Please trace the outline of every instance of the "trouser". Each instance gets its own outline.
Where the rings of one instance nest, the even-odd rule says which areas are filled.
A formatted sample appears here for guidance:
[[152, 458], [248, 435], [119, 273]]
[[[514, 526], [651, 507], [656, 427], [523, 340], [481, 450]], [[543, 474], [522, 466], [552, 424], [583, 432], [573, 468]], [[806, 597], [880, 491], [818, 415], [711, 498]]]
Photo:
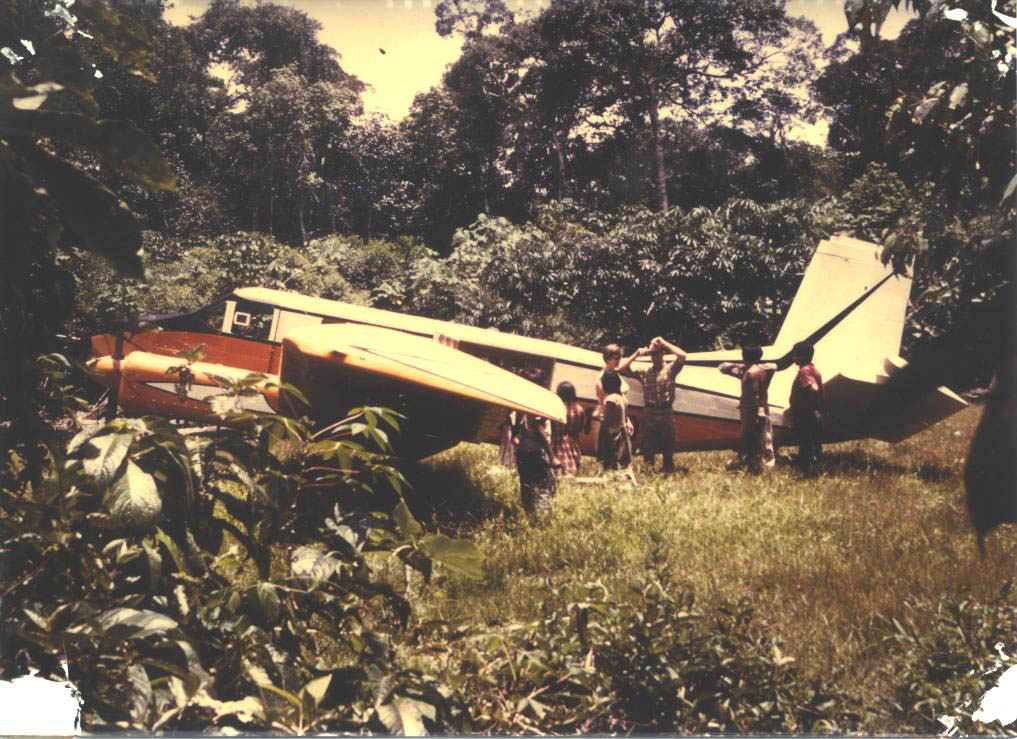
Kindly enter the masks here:
[[665, 471], [675, 470], [673, 459], [675, 439], [675, 423], [673, 411], [669, 408], [660, 410], [647, 408], [644, 414], [644, 421], [641, 448], [644, 458], [649, 466], [653, 466], [658, 451], [662, 456], [662, 466]]
[[761, 472], [775, 467], [775, 457], [773, 448], [771, 423], [768, 415], [759, 415], [758, 409], [742, 408], [740, 412], [741, 416], [741, 434], [739, 456], [742, 463], [752, 472]]
[[611, 430], [602, 423], [598, 433], [598, 441], [597, 456], [605, 470], [625, 469], [631, 464], [631, 440], [625, 426]]
[[532, 513], [536, 510], [543, 511], [550, 509], [552, 501], [556, 493], [556, 480], [548, 456], [544, 450], [522, 450], [516, 449], [516, 462], [520, 483], [520, 491], [522, 503], [527, 512]]
[[822, 430], [822, 420], [819, 411], [799, 413], [793, 414], [793, 421], [799, 441], [798, 463], [804, 470], [811, 470], [816, 460], [821, 453], [821, 445], [820, 441]]

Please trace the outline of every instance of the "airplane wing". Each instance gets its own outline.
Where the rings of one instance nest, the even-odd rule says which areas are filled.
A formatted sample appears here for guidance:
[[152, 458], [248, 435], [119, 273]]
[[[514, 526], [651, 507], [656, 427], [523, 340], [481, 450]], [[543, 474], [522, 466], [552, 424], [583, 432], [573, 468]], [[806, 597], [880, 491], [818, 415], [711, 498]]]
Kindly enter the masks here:
[[563, 422], [567, 411], [559, 397], [548, 390], [483, 360], [431, 339], [388, 329], [353, 324], [326, 324], [296, 328], [284, 340], [279, 380], [297, 386], [308, 398], [310, 406], [304, 411], [317, 418], [335, 418], [352, 406], [381, 405], [401, 412], [409, 419], [401, 437], [428, 437], [427, 451], [463, 441], [484, 441], [505, 418], [508, 411], [528, 413]]

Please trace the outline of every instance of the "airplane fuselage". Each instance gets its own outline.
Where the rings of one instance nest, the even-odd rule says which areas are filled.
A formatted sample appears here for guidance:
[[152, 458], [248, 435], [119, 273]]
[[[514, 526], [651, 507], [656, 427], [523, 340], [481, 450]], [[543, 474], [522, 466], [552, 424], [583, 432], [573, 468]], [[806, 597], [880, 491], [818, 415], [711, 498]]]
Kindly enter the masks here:
[[[565, 379], [574, 384], [580, 404], [591, 412], [596, 406], [596, 384], [603, 365], [598, 353], [558, 343], [260, 288], [244, 288], [217, 303], [190, 314], [153, 320], [165, 329], [122, 336], [102, 335], [93, 337], [93, 354], [99, 358], [97, 378], [117, 391], [119, 405], [127, 411], [176, 417], [203, 423], [217, 422], [207, 398], [221, 391], [213, 382], [192, 381], [183, 400], [177, 383], [165, 371], [184, 362], [176, 356], [203, 344], [204, 356], [196, 368], [215, 364], [219, 376], [226, 366], [239, 376], [249, 372], [264, 374], [277, 382], [283, 354], [283, 340], [289, 331], [301, 326], [340, 323], [380, 327], [431, 338], [510, 370], [533, 365], [542, 369], [549, 390]], [[739, 439], [738, 382], [710, 368], [686, 367], [677, 377], [673, 409], [676, 419], [675, 449], [679, 451], [734, 449]], [[643, 413], [642, 386], [636, 378], [628, 377], [629, 415], [635, 425], [638, 442]], [[772, 404], [775, 444], [796, 443], [792, 429], [784, 422], [783, 403]], [[275, 391], [248, 399], [247, 409], [258, 412], [285, 412]], [[597, 422], [579, 438], [584, 454], [596, 453]], [[497, 428], [487, 421], [482, 438], [491, 441], [497, 440]], [[360, 404], [356, 398], [350, 398], [349, 406]], [[448, 446], [462, 439], [450, 437]]]

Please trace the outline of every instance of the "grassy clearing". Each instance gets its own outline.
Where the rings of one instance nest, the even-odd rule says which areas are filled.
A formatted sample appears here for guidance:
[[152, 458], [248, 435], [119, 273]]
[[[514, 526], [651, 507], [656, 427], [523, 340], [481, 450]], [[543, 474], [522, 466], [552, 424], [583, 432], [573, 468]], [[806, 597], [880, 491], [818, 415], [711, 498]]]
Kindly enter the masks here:
[[[443, 619], [478, 631], [537, 619], [547, 600], [583, 591], [583, 584], [598, 581], [619, 595], [626, 584], [662, 568], [694, 592], [698, 608], [707, 611], [727, 601], [749, 598], [762, 625], [780, 637], [807, 676], [836, 676], [837, 685], [869, 701], [888, 690], [893, 681], [875, 627], [879, 616], [910, 620], [920, 629], [933, 618], [932, 607], [912, 607], [909, 603], [933, 604], [952, 595], [990, 601], [1012, 575], [1017, 552], [1013, 528], [1007, 526], [988, 537], [986, 557], [980, 558], [963, 503], [963, 457], [979, 411], [972, 408], [898, 446], [868, 441], [829, 446], [820, 477], [806, 480], [786, 466], [763, 478], [723, 470], [729, 454], [704, 453], [679, 456], [689, 472], [669, 478], [636, 466], [638, 488], [608, 477], [594, 484], [561, 483], [554, 511], [541, 521], [530, 521], [520, 510], [515, 473], [498, 466], [495, 447], [463, 445], [409, 471], [416, 515], [442, 531], [470, 538], [486, 552], [485, 578], [478, 582], [441, 572], [415, 601], [419, 620]], [[389, 577], [401, 582], [403, 568], [392, 565]], [[584, 474], [596, 474], [594, 460], [584, 459]]]

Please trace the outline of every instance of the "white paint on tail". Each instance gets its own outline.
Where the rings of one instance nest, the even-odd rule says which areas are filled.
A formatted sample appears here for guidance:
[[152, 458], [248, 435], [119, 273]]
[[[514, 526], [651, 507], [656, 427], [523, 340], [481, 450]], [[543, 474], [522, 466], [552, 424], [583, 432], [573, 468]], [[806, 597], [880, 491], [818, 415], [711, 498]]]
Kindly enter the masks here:
[[[820, 244], [808, 267], [768, 357], [782, 355], [892, 273], [879, 259], [880, 246], [842, 236], [835, 236]], [[911, 284], [910, 277], [896, 276], [887, 280], [825, 336], [816, 342], [814, 363], [828, 380], [839, 373], [870, 382], [877, 382], [884, 374], [885, 359], [899, 355]], [[794, 376], [794, 371], [778, 373], [771, 386], [771, 397], [787, 399]]]

